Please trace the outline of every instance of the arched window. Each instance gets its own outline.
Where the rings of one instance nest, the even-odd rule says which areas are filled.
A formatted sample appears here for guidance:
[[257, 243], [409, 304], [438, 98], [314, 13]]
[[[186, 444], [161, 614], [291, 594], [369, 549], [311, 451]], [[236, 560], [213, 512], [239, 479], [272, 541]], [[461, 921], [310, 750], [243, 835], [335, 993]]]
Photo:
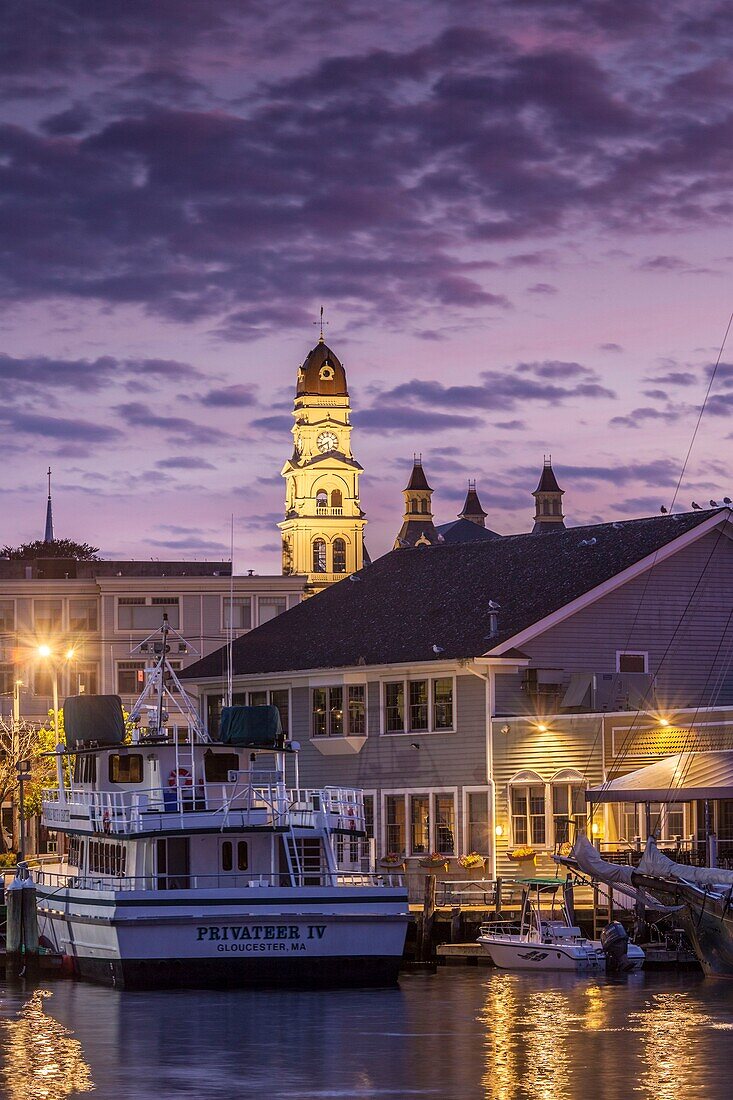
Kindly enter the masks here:
[[346, 572], [346, 544], [344, 539], [336, 538], [333, 542], [333, 573], [342, 573]]
[[317, 510], [326, 509], [328, 508], [328, 495], [325, 489], [321, 489], [316, 492], [316, 504]]
[[337, 489], [333, 489], [331, 493], [331, 508], [342, 508], [343, 504], [343, 500], [341, 491]]
[[312, 548], [312, 571], [317, 573], [320, 572], [326, 572], [326, 545], [325, 540], [318, 538], [313, 541]]
[[585, 832], [586, 816], [585, 790], [586, 784], [583, 775], [575, 769], [563, 769], [555, 774], [551, 780], [554, 844], [572, 843], [579, 832]]
[[521, 846], [525, 845], [546, 847], [546, 789], [544, 780], [535, 772], [527, 770], [516, 774], [509, 782], [509, 796], [512, 840], [515, 845]]

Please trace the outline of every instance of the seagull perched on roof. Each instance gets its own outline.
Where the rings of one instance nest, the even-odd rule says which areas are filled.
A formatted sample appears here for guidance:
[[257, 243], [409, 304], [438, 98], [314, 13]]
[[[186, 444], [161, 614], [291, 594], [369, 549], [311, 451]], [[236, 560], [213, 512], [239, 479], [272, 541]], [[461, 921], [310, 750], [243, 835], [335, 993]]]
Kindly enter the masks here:
[[436, 644], [432, 644], [432, 651], [436, 654], [438, 654], [444, 652], [444, 648]]
[[352, 582], [359, 582], [361, 579], [358, 575], [354, 574], [350, 574], [348, 579]]
[[493, 600], [489, 600], [488, 604], [489, 610], [500, 610], [501, 606]]
[[663, 505], [662, 505], [660, 510], [662, 514], [668, 514], [668, 509]]
[[710, 498], [709, 503], [711, 507], [719, 507], [718, 502]]
[[732, 503], [731, 498], [727, 496], [723, 498], [723, 503], [727, 505], [729, 505]]
[[691, 507], [694, 510], [701, 510], [701, 506], [700, 505], [693, 501], [692, 500]]
[[598, 540], [594, 537], [586, 540], [585, 539], [580, 541], [579, 545], [585, 547], [591, 547], [595, 545]]

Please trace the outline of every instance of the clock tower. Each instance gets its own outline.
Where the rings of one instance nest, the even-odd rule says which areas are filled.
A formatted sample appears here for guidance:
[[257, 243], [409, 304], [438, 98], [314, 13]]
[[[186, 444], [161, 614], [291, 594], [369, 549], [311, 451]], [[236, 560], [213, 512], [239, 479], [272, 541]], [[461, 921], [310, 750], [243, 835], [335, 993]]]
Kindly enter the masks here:
[[344, 367], [322, 337], [299, 368], [293, 415], [293, 450], [281, 472], [286, 484], [285, 519], [279, 524], [282, 534], [282, 568], [284, 574], [306, 574], [311, 587], [317, 591], [362, 568], [364, 559], [363, 530], [366, 520], [359, 501], [359, 475], [363, 470], [351, 452], [350, 404]]

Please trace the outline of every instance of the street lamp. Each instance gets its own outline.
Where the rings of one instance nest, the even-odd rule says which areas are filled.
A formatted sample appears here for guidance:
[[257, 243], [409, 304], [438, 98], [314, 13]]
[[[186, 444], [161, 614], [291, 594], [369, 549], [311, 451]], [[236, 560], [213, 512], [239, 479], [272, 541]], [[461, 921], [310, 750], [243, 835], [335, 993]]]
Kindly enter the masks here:
[[25, 859], [25, 822], [24, 799], [24, 783], [30, 779], [31, 761], [27, 759], [18, 761], [16, 767], [19, 786], [20, 817], [19, 844], [19, 863]]
[[[38, 656], [43, 659], [50, 659], [50, 666], [52, 677], [53, 705], [54, 721], [54, 733], [55, 741], [58, 742], [58, 712], [59, 708], [58, 689], [58, 677], [59, 661], [53, 660], [54, 654], [52, 648], [47, 644], [42, 644], [37, 647]], [[64, 656], [66, 661], [72, 660], [75, 655], [75, 651], [73, 647], [67, 650]]]

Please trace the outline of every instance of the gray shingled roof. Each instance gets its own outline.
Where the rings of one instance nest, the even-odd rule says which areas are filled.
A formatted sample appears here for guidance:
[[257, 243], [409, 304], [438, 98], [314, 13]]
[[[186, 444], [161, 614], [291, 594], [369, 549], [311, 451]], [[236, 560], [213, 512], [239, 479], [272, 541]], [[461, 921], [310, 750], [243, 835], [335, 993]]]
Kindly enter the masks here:
[[442, 535], [445, 542], [450, 544], [489, 540], [502, 538], [501, 534], [462, 517], [452, 521], [436, 526], [437, 532]]
[[[574, 600], [710, 518], [712, 510], [557, 530], [542, 538], [525, 534], [454, 545], [446, 544], [390, 552], [359, 573], [336, 584], [235, 641], [232, 652], [235, 676], [295, 670], [435, 660], [478, 656]], [[226, 664], [222, 649], [193, 664], [180, 675], [186, 678], [220, 677]], [[489, 638], [489, 600], [499, 604], [498, 635]]]

